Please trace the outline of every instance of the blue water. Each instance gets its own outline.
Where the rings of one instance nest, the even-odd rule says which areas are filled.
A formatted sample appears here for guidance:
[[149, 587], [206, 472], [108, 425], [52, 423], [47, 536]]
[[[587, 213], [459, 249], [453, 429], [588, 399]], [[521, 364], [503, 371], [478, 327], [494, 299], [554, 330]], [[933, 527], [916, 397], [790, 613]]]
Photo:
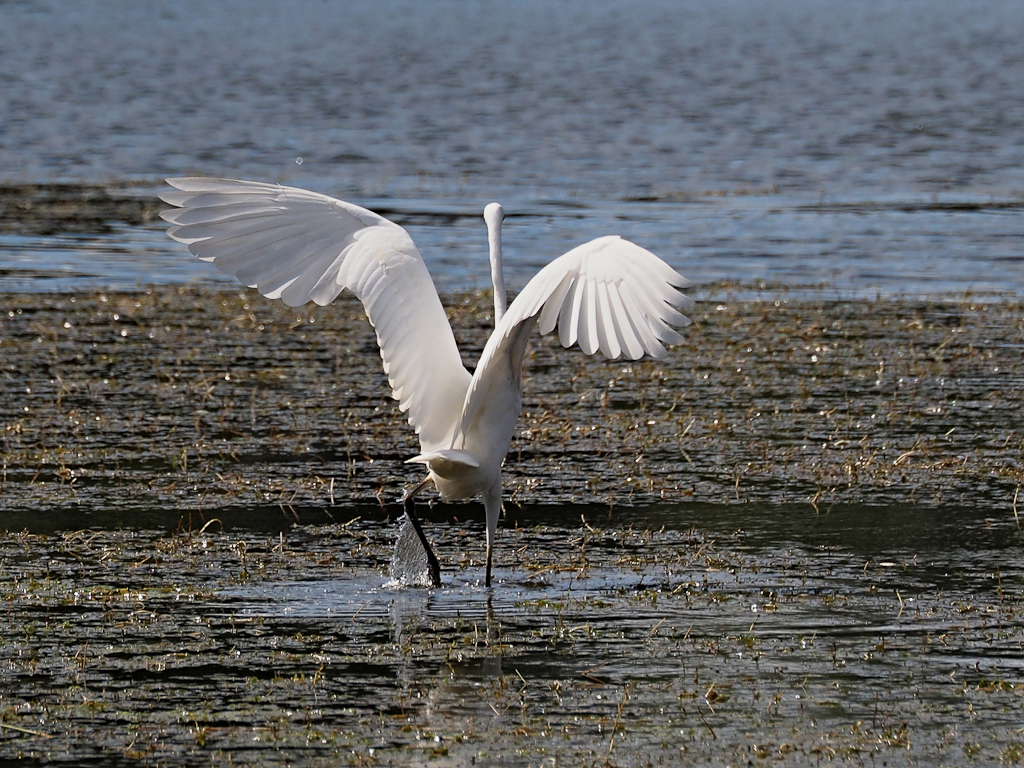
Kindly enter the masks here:
[[[589, 237], [618, 232], [655, 251], [697, 282], [736, 280], [800, 285], [826, 283], [845, 293], [1024, 290], [1024, 16], [1017, 2], [931, 2], [926, 0], [657, 2], [560, 2], [382, 1], [177, 2], [99, 0], [78, 4], [38, 1], [0, 4], [0, 183], [66, 181], [132, 187], [132, 194], [153, 194], [164, 175], [200, 174], [261, 179], [308, 187], [386, 211], [410, 229], [442, 288], [486, 285], [482, 206], [494, 198], [506, 206], [511, 284], [520, 287], [539, 265]], [[217, 279], [209, 265], [193, 263], [153, 225], [89, 237], [4, 237], [0, 242], [0, 279], [8, 289], [74, 290], [86, 287]]]

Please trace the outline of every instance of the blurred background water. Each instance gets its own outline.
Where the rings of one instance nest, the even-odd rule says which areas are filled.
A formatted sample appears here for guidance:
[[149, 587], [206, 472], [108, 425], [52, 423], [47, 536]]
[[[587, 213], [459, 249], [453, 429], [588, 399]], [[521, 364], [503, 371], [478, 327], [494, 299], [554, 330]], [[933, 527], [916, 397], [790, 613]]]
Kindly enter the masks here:
[[[163, 176], [193, 174], [249, 178], [310, 187], [381, 211], [410, 229], [442, 289], [487, 285], [486, 246], [480, 211], [492, 199], [506, 205], [510, 282], [517, 289], [542, 264], [588, 238], [617, 232], [657, 252], [696, 282], [763, 281], [790, 286], [827, 283], [842, 294], [919, 293], [966, 290], [1024, 292], [1024, 18], [1018, 2], [731, 0], [716, 3], [607, 0], [505, 3], [474, 0], [318, 2], [101, 0], [77, 4], [28, 0], [0, 4], [0, 185], [66, 183], [101, 185], [124, 195], [153, 198]], [[161, 224], [113, 224], [98, 233], [0, 234], [0, 279], [7, 290], [63, 290], [219, 278], [164, 237]]]

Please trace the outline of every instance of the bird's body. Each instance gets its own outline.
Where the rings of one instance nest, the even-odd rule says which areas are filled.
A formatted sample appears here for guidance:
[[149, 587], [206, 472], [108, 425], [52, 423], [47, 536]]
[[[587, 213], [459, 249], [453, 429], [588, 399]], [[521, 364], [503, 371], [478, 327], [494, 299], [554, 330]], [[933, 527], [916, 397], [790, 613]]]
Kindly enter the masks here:
[[487, 521], [486, 584], [490, 584], [492, 550], [501, 508], [501, 467], [511, 443], [522, 402], [522, 369], [527, 343], [535, 326], [544, 334], [557, 329], [563, 346], [578, 344], [587, 355], [599, 350], [608, 357], [665, 356], [664, 344], [680, 341], [673, 328], [689, 321], [674, 309], [690, 302], [678, 289], [688, 282], [655, 255], [617, 236], [602, 237], [573, 249], [542, 269], [507, 308], [501, 261], [501, 207], [493, 202], [485, 208], [494, 288], [495, 326], [473, 374], [463, 366], [454, 335], [422, 258], [405, 230], [368, 210], [317, 193], [277, 185], [219, 179], [185, 178], [167, 180], [177, 191], [163, 195], [164, 201], [177, 207], [161, 214], [172, 225], [167, 232], [197, 255], [270, 298], [279, 298], [294, 307], [312, 300], [324, 306], [346, 287], [360, 299], [374, 328], [392, 393], [419, 436], [421, 453], [408, 461], [425, 465], [431, 480], [444, 501], [483, 497]]

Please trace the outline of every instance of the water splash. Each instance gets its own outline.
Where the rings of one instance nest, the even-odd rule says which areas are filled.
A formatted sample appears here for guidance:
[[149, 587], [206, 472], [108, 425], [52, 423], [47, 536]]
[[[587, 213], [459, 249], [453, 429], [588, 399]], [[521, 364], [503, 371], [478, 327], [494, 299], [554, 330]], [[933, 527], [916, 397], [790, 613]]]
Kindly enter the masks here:
[[427, 555], [408, 517], [403, 517], [389, 567], [390, 581], [384, 586], [393, 587], [433, 587]]

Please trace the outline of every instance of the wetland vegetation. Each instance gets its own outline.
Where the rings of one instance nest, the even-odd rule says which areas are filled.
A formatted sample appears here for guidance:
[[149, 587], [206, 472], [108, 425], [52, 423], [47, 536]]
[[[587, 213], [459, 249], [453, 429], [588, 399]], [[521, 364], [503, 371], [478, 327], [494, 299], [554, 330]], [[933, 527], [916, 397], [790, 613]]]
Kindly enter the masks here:
[[[1022, 568], [1020, 529], [1024, 387], [1022, 306], [1007, 297], [851, 299], [726, 284], [699, 288], [694, 324], [666, 362], [606, 363], [535, 339], [527, 364], [523, 416], [505, 468], [508, 488], [492, 592], [482, 589], [483, 509], [477, 504], [421, 506], [444, 571], [440, 590], [385, 587], [403, 488], [419, 478], [403, 460], [416, 452], [414, 437], [386, 392], [373, 335], [355, 301], [292, 311], [247, 292], [181, 286], [118, 294], [5, 296], [0, 334], [0, 761], [59, 764], [599, 765], [835, 763], [907, 765], [1015, 763], [1022, 758]], [[464, 349], [480, 349], [490, 321], [487, 295], [445, 296]]]

